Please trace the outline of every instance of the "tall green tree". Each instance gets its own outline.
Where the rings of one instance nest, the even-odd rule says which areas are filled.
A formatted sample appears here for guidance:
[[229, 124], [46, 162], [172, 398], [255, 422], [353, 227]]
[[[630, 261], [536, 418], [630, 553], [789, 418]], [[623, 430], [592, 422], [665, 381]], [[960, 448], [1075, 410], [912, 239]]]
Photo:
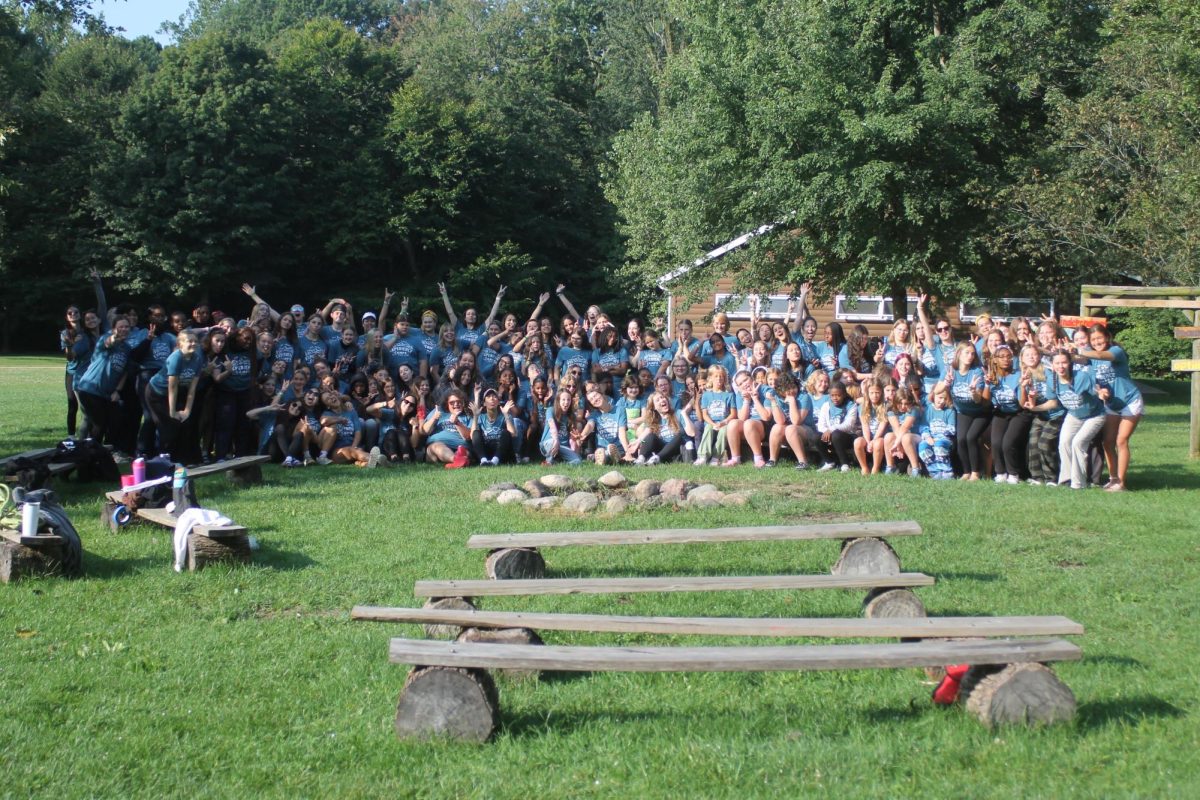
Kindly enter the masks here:
[[1054, 144], [1029, 178], [1009, 195], [1015, 217], [1013, 241], [1038, 256], [1068, 263], [1076, 269], [1068, 277], [1085, 276], [1093, 282], [1105, 276], [1135, 276], [1151, 283], [1200, 285], [1200, 9], [1194, 3], [1175, 0], [1120, 0], [1105, 29], [1106, 44], [1095, 70], [1090, 75], [1090, 91], [1082, 98], [1059, 97], [1053, 108]]
[[392, 16], [400, 10], [405, 0], [191, 0], [187, 10], [178, 20], [165, 22], [163, 28], [180, 42], [191, 41], [213, 33], [234, 34], [262, 43], [269, 42], [282, 32], [318, 19], [333, 19], [351, 27], [361, 35], [382, 36], [389, 30]]
[[[607, 186], [623, 217], [630, 258], [650, 278], [690, 262], [712, 246], [769, 223], [777, 226], [733, 258], [744, 288], [761, 290], [813, 279], [820, 292], [882, 290], [904, 307], [905, 286], [956, 297], [989, 289], [993, 277], [1011, 287], [1030, 274], [991, 245], [990, 235], [998, 223], [997, 198], [1044, 143], [1047, 93], [1077, 93], [1078, 74], [1091, 58], [1099, 7], [1070, 0], [983, 0], [967, 4], [918, 0], [762, 0], [733, 4], [696, 0], [679, 0], [674, 6], [685, 23], [689, 46], [668, 61], [659, 119], [644, 117], [616, 141], [617, 170]], [[711, 275], [692, 274], [693, 288], [711, 280]]]

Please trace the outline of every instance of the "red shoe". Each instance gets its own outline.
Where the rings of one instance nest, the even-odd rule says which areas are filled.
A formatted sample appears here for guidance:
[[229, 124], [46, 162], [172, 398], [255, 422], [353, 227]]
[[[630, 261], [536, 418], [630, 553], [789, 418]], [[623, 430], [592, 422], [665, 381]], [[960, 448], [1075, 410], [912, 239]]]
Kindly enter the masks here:
[[459, 446], [456, 450], [454, 458], [451, 462], [445, 465], [445, 469], [457, 469], [466, 467], [469, 461], [469, 452], [465, 446]]
[[935, 704], [942, 705], [952, 705], [957, 701], [961, 682], [971, 665], [961, 664], [946, 667], [946, 675], [933, 693], [932, 699]]

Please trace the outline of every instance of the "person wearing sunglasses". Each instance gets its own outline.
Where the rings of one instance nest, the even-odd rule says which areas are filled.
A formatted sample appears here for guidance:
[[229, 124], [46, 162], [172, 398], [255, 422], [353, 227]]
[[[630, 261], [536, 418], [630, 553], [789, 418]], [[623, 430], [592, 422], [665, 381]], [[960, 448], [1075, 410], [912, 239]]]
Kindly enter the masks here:
[[441, 403], [427, 413], [421, 427], [422, 432], [428, 437], [425, 452], [426, 461], [432, 464], [442, 464], [449, 469], [457, 469], [467, 466], [472, 460], [469, 441], [471, 420], [466, 411], [466, 394], [454, 387], [447, 392]]

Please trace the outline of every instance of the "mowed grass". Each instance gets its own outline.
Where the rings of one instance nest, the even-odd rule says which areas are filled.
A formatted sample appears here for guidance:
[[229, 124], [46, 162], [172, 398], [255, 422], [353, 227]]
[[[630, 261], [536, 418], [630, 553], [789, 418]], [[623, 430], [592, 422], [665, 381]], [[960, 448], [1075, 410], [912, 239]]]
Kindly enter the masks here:
[[[1198, 701], [1200, 697], [1200, 539], [1197, 535], [1200, 465], [1187, 462], [1187, 385], [1163, 383], [1134, 442], [1133, 491], [1124, 495], [851, 475], [661, 467], [628, 475], [684, 475], [757, 492], [748, 510], [648, 512], [577, 519], [481, 504], [476, 495], [494, 480], [526, 481], [542, 468], [380, 470], [267, 468], [265, 486], [240, 491], [213, 477], [198, 483], [199, 498], [252, 529], [262, 545], [251, 566], [175, 574], [168, 531], [141, 527], [113, 535], [99, 525], [101, 486], [58, 485], [86, 549], [82, 580], [38, 579], [0, 586], [0, 676], [6, 691], [0, 726], [6, 795], [50, 797], [778, 797], [820, 795], [847, 797], [1188, 797], [1200, 792]], [[841, 518], [918, 520], [926, 534], [895, 542], [905, 569], [934, 575], [938, 585], [918, 591], [932, 615], [1064, 614], [1086, 625], [1083, 661], [1056, 667], [1080, 700], [1075, 722], [1046, 729], [986, 729], [962, 710], [934, 708], [923, 673], [916, 670], [732, 674], [593, 674], [518, 683], [499, 680], [503, 726], [489, 745], [400, 742], [392, 731], [395, 703], [408, 668], [387, 661], [388, 637], [421, 635], [417, 627], [348, 621], [354, 603], [412, 605], [414, 579], [482, 577], [483, 554], [463, 547], [469, 533], [794, 523]], [[718, 575], [827, 572], [837, 553], [834, 542], [559, 549], [546, 551], [551, 576]], [[831, 591], [487, 599], [489, 609], [671, 615], [857, 616], [862, 594]], [[51, 443], [64, 430], [60, 363], [52, 360], [0, 358], [0, 453]], [[745, 643], [735, 640], [547, 632], [549, 643]]]

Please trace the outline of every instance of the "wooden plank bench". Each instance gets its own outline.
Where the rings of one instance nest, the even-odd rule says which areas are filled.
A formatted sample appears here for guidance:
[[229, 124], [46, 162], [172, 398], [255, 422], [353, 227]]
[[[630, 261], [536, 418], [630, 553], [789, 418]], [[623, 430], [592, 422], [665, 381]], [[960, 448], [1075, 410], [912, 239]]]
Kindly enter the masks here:
[[[188, 543], [188, 570], [195, 571], [213, 563], [223, 562], [248, 563], [251, 559], [251, 550], [247, 528], [238, 525], [222, 526], [195, 525], [190, 531]], [[162, 508], [145, 508], [136, 510], [136, 518], [174, 531], [179, 518]]]
[[488, 577], [495, 579], [539, 578], [544, 575], [545, 561], [537, 549], [549, 547], [785, 541], [842, 540], [841, 553], [831, 572], [837, 575], [894, 574], [900, 573], [900, 562], [894, 550], [883, 538], [920, 535], [923, 531], [918, 523], [910, 521], [873, 522], [844, 521], [824, 524], [714, 528], [710, 529], [693, 528], [677, 529], [489, 534], [470, 536], [467, 548], [490, 550], [485, 566]]
[[[26, 458], [35, 461], [44, 460], [58, 451], [55, 447], [32, 450], [2, 458], [0, 458], [0, 479], [5, 483], [14, 485], [21, 482], [21, 477], [11, 470], [11, 465], [19, 459]], [[46, 461], [43, 465], [48, 471], [51, 478], [65, 475], [74, 470], [76, 465], [72, 463]]]
[[20, 531], [6, 528], [0, 528], [0, 583], [10, 583], [22, 577], [34, 575], [58, 575], [65, 574], [63, 549], [66, 542], [63, 537], [53, 533], [42, 533], [35, 536], [23, 536]]
[[499, 714], [498, 694], [488, 670], [503, 669], [570, 671], [673, 672], [718, 671], [795, 671], [931, 667], [953, 664], [973, 665], [962, 685], [968, 708], [989, 724], [1008, 722], [1047, 723], [1068, 719], [1074, 714], [1075, 697], [1044, 663], [1080, 659], [1079, 647], [1062, 639], [937, 641], [879, 644], [798, 645], [755, 647], [649, 647], [531, 646], [491, 643], [449, 642], [395, 638], [390, 641], [390, 661], [413, 666], [399, 698], [395, 727], [400, 738], [448, 737], [484, 742], [496, 730]]
[[1083, 635], [1083, 626], [1063, 616], [1026, 616], [914, 618], [765, 618], [721, 617], [650, 617], [583, 614], [504, 612], [467, 609], [401, 608], [358, 605], [352, 609], [351, 620], [456, 626], [460, 628], [524, 629], [586, 632], [773, 637], [886, 638], [908, 639], [937, 638]]
[[428, 608], [473, 608], [473, 598], [487, 596], [599, 594], [629, 593], [840, 589], [868, 589], [868, 594], [863, 602], [865, 614], [870, 617], [903, 617], [926, 616], [924, 607], [911, 588], [934, 585], [934, 578], [921, 573], [899, 573], [892, 575], [800, 575], [541, 579], [415, 581], [414, 596], [429, 599]]

